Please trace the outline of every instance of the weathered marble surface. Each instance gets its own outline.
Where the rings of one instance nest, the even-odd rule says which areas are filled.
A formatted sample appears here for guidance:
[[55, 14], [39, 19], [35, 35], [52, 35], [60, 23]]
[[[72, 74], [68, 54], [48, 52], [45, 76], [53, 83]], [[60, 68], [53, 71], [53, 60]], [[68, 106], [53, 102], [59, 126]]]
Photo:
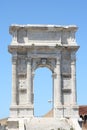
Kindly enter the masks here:
[[13, 36], [12, 43], [12, 45], [18, 44], [33, 45], [31, 44], [42, 46], [44, 45], [53, 46], [57, 44], [60, 45], [66, 45], [64, 44], [68, 45], [67, 44], [71, 46], [72, 45], [76, 45], [75, 33], [77, 29], [77, 26], [73, 25], [68, 26], [52, 25], [12, 25], [10, 28], [10, 32]]
[[[79, 47], [76, 42], [75, 33], [77, 29], [78, 28], [74, 25], [67, 26], [49, 25], [12, 25], [9, 30], [13, 37], [12, 36], [12, 41], [8, 48], [9, 51], [12, 55], [12, 101], [10, 111], [10, 116], [14, 121], [17, 117], [18, 119], [23, 118], [30, 118], [28, 119], [34, 118], [34, 103], [33, 99], [34, 95], [33, 89], [34, 89], [33, 83], [34, 77], [34, 71], [39, 67], [47, 67], [52, 71], [53, 85], [53, 109], [54, 115], [53, 113], [53, 118], [57, 119], [58, 118], [60, 119], [61, 117], [68, 118], [78, 118], [78, 109], [76, 93], [76, 53]], [[9, 123], [11, 123], [10, 120]]]

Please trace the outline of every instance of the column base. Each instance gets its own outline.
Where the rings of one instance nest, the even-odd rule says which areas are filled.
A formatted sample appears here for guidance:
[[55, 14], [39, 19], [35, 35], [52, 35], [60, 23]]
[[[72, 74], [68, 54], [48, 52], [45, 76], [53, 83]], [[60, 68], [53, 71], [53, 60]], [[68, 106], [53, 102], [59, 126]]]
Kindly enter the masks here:
[[61, 118], [78, 118], [79, 117], [79, 113], [78, 108], [80, 108], [76, 105], [74, 106], [70, 106], [65, 105], [61, 106], [57, 106], [55, 109], [54, 107], [54, 117]]
[[24, 105], [26, 106], [22, 105], [14, 105], [16, 106], [11, 106], [10, 111], [10, 117], [33, 117], [34, 111], [33, 105]]
[[9, 118], [8, 121], [8, 130], [61, 130], [59, 129], [64, 130], [71, 130], [73, 127], [73, 130], [81, 130], [81, 127], [79, 126], [78, 119], [74, 118], [69, 118], [71, 119], [65, 118], [47, 118], [49, 117], [45, 118], [37, 117], [38, 118], [32, 117], [34, 118]]

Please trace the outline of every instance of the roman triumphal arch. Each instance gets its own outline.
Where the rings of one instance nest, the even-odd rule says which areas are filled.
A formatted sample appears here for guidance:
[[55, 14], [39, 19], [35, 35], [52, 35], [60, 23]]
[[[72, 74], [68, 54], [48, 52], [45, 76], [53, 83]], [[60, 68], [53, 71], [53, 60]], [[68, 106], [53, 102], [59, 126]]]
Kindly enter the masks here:
[[76, 92], [76, 53], [79, 47], [76, 42], [75, 33], [77, 31], [77, 27], [75, 25], [71, 26], [46, 25], [14, 25], [10, 26], [10, 34], [13, 36], [11, 44], [8, 48], [9, 51], [12, 55], [12, 98], [10, 110], [10, 115], [11, 119], [14, 118], [28, 118], [33, 117], [34, 119], [34, 102], [33, 104], [34, 96], [34, 90], [33, 92], [34, 87], [33, 83], [34, 77], [34, 71], [39, 67], [45, 67], [49, 68], [52, 72], [53, 84], [53, 100], [52, 98], [53, 104], [53, 111], [52, 109], [53, 114], [53, 118], [70, 117], [78, 117], [78, 111]]

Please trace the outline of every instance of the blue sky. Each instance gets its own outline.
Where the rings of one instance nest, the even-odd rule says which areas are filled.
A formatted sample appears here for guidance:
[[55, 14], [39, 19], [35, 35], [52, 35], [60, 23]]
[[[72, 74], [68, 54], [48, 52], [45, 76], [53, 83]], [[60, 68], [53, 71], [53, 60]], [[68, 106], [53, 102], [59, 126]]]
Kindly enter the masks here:
[[[9, 115], [9, 109], [11, 101], [11, 56], [8, 52], [8, 46], [11, 42], [11, 36], [9, 33], [9, 26], [12, 24], [49, 24], [66, 25], [70, 25], [74, 24], [78, 26], [79, 28], [76, 34], [76, 36], [77, 42], [80, 47], [79, 51], [77, 53], [77, 99], [78, 105], [87, 105], [87, 57], [86, 58], [87, 54], [87, 0], [7, 0], [9, 1], [4, 0], [0, 2], [0, 118], [8, 117]], [[44, 72], [39, 70], [36, 71], [36, 75], [38, 75], [40, 73], [46, 73], [44, 68]], [[47, 99], [51, 98], [52, 97], [47, 97]], [[49, 104], [48, 107], [52, 104], [47, 103]], [[51, 72], [47, 71], [49, 72], [51, 76]], [[46, 82], [48, 84], [46, 80], [43, 82]], [[41, 80], [37, 76], [38, 79]], [[36, 78], [35, 81], [36, 83]]]

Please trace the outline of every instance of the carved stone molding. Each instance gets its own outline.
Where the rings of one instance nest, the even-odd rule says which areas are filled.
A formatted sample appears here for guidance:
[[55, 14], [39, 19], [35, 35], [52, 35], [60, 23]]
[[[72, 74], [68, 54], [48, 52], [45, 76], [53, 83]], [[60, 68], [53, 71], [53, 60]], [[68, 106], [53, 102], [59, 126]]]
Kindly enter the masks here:
[[28, 44], [28, 46], [30, 42], [30, 45], [43, 45], [41, 44], [47, 45], [47, 43], [50, 47], [50, 43], [52, 45], [57, 45], [55, 44], [62, 45], [76, 45], [76, 42], [75, 33], [77, 29], [77, 28], [75, 25], [71, 26], [73, 25], [66, 26], [54, 25], [56, 26], [52, 25], [38, 25], [38, 27], [35, 25], [14, 25], [10, 26], [10, 32], [13, 36], [13, 39], [12, 44]]
[[21, 75], [25, 75], [27, 70], [26, 67], [26, 59], [25, 59], [21, 57], [21, 58], [18, 59], [17, 70], [18, 70], [18, 74]]
[[12, 57], [12, 64], [16, 65], [17, 63], [17, 57]]
[[56, 64], [55, 59], [47, 58], [35, 58], [37, 59], [32, 59], [32, 70], [34, 70], [39, 67], [43, 67], [41, 66], [46, 67], [47, 67], [53, 71], [55, 67], [55, 62]]

